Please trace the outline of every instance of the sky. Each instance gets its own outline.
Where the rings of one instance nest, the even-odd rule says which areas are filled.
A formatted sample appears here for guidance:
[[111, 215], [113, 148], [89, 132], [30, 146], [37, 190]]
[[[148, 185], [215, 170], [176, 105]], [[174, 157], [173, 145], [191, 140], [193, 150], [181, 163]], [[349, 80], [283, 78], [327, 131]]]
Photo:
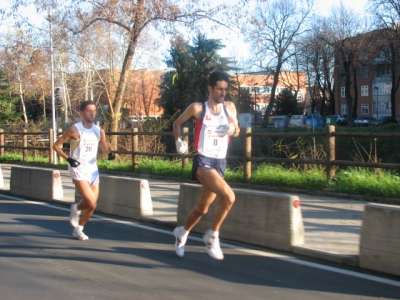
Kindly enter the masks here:
[[[229, 57], [234, 54], [239, 55], [239, 59], [240, 58], [248, 56], [251, 51], [248, 44], [243, 41], [243, 37], [239, 35], [235, 35], [231, 34], [227, 35], [223, 35], [224, 37], [219, 36], [215, 33], [211, 32], [207, 34], [207, 38], [212, 38], [221, 39], [223, 44], [226, 45], [226, 49], [221, 50], [220, 55]], [[353, 10], [357, 13], [361, 15], [365, 14], [366, 8], [368, 4], [368, 0], [314, 0], [314, 11], [319, 13], [319, 15], [324, 16], [329, 16], [330, 12], [333, 7], [337, 7], [340, 5], [341, 1], [345, 7]], [[228, 3], [232, 0], [221, 0], [222, 3]]]
[[326, 16], [329, 15], [330, 9], [334, 6], [336, 7], [340, 5], [341, 1], [345, 7], [350, 8], [361, 14], [363, 14], [367, 6], [368, 0], [315, 0], [315, 11], [317, 11]]
[[[229, 34], [219, 30], [215, 31], [206, 32], [206, 37], [210, 39], [220, 39], [222, 44], [226, 46], [224, 49], [220, 50], [219, 55], [226, 57], [234, 57], [238, 60], [245, 60], [251, 51], [249, 45], [243, 41], [243, 37], [241, 35], [230, 32]], [[368, 3], [368, 0], [314, 0], [314, 11], [323, 16], [328, 16], [332, 7], [337, 7], [342, 2], [345, 7], [349, 8], [362, 15], [364, 13]], [[161, 41], [161, 46], [158, 50], [161, 60], [164, 60], [170, 47], [169, 38], [167, 37]], [[44, 16], [37, 15], [35, 9], [25, 9], [23, 13], [30, 16], [38, 22], [44, 22]], [[226, 3], [228, 4], [234, 0], [211, 0], [214, 5]], [[8, 6], [6, 3], [11, 3], [11, 0], [1, 0], [0, 8]], [[162, 63], [158, 69], [164, 69], [167, 67]], [[0, 31], [4, 30], [4, 26], [0, 26]]]

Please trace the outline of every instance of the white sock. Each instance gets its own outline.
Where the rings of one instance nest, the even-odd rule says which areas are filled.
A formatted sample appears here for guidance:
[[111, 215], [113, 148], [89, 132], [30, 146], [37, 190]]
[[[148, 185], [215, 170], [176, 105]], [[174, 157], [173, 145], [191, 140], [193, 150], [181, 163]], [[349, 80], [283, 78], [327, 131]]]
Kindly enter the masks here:
[[84, 226], [78, 225], [80, 226], [78, 226], [80, 231], [83, 231]]
[[219, 236], [219, 232], [218, 231], [214, 231], [210, 229], [209, 228], [209, 232], [208, 232], [210, 237], [218, 238]]
[[185, 237], [187, 237], [189, 233], [189, 231], [186, 231], [184, 227], [182, 225], [180, 232], [181, 230], [181, 234]]
[[75, 213], [76, 213], [80, 214], [81, 212], [81, 210], [78, 210], [78, 204], [76, 204], [72, 206]]

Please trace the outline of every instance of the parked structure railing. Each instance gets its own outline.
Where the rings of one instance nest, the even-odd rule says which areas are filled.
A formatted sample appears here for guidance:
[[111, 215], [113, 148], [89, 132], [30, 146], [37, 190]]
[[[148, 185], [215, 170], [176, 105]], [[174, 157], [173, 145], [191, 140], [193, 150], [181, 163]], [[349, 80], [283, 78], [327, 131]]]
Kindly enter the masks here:
[[[280, 132], [252, 132], [252, 128], [243, 128], [241, 132], [241, 136], [244, 140], [244, 145], [243, 156], [228, 156], [227, 159], [241, 161], [244, 167], [244, 180], [247, 181], [251, 178], [252, 166], [252, 162], [290, 163], [301, 164], [321, 164], [325, 166], [327, 178], [330, 179], [335, 176], [336, 166], [352, 166], [370, 168], [393, 169], [400, 169], [400, 164], [373, 162], [366, 162], [342, 160], [336, 160], [335, 152], [336, 150], [335, 137], [346, 137], [385, 138], [400, 138], [400, 132], [388, 133], [348, 132], [336, 132], [334, 126], [326, 126], [324, 131], [318, 132], [288, 132], [284, 131]], [[252, 138], [255, 137], [301, 137], [322, 137], [325, 141], [325, 145], [326, 159], [299, 159], [268, 157], [252, 157]], [[6, 149], [18, 149], [22, 150], [24, 161], [28, 156], [28, 150], [36, 150], [48, 151], [49, 155], [49, 163], [54, 165], [54, 160], [52, 148], [54, 138], [52, 129], [46, 132], [28, 132], [24, 130], [21, 132], [5, 132], [0, 128], [0, 156], [3, 156]], [[130, 136], [132, 147], [131, 151], [123, 150], [116, 150], [115, 153], [125, 155], [131, 155], [133, 170], [137, 169], [139, 156], [149, 156], [172, 157], [181, 159], [183, 168], [189, 163], [189, 158], [193, 158], [195, 154], [184, 154], [157, 152], [139, 152], [138, 136], [166, 136], [173, 137], [173, 133], [169, 132], [139, 132], [137, 128], [133, 128], [131, 132], [105, 132], [109, 136], [117, 135]], [[28, 146], [28, 137], [37, 135], [48, 136], [47, 147]], [[21, 136], [22, 146], [8, 145], [5, 142], [5, 136], [13, 136]], [[189, 144], [189, 138], [192, 134], [185, 126], [182, 130], [182, 139]], [[57, 134], [61, 135], [61, 128]], [[46, 140], [42, 138], [42, 142]]]

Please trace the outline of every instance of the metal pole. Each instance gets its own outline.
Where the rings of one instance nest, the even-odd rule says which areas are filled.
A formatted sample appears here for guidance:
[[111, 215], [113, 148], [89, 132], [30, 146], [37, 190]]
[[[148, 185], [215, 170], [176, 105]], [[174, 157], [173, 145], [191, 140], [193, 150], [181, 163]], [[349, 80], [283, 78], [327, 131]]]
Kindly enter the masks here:
[[[54, 138], [53, 142], [55, 142], [57, 137], [57, 133], [56, 114], [55, 104], [54, 83], [54, 69], [53, 50], [52, 29], [52, 10], [50, 7], [49, 12], [49, 16], [50, 36], [50, 47], [51, 67], [51, 88], [52, 108], [52, 120], [53, 138]], [[58, 164], [57, 159], [57, 155], [55, 151], [53, 149], [54, 160], [54, 164], [56, 165]]]

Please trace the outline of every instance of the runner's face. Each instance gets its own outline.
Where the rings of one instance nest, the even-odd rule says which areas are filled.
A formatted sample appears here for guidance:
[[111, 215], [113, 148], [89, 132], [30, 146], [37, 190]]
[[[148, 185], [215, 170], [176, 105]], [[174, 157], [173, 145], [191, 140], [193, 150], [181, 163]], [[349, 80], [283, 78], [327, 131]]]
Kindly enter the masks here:
[[209, 91], [212, 99], [214, 103], [219, 104], [217, 103], [222, 103], [224, 102], [228, 87], [228, 83], [227, 82], [222, 80], [223, 81], [217, 81], [215, 86], [212, 89], [209, 85]]
[[91, 104], [88, 104], [82, 112], [81, 110], [81, 115], [84, 121], [89, 122], [87, 123], [92, 123], [95, 121], [96, 115], [96, 106]]

